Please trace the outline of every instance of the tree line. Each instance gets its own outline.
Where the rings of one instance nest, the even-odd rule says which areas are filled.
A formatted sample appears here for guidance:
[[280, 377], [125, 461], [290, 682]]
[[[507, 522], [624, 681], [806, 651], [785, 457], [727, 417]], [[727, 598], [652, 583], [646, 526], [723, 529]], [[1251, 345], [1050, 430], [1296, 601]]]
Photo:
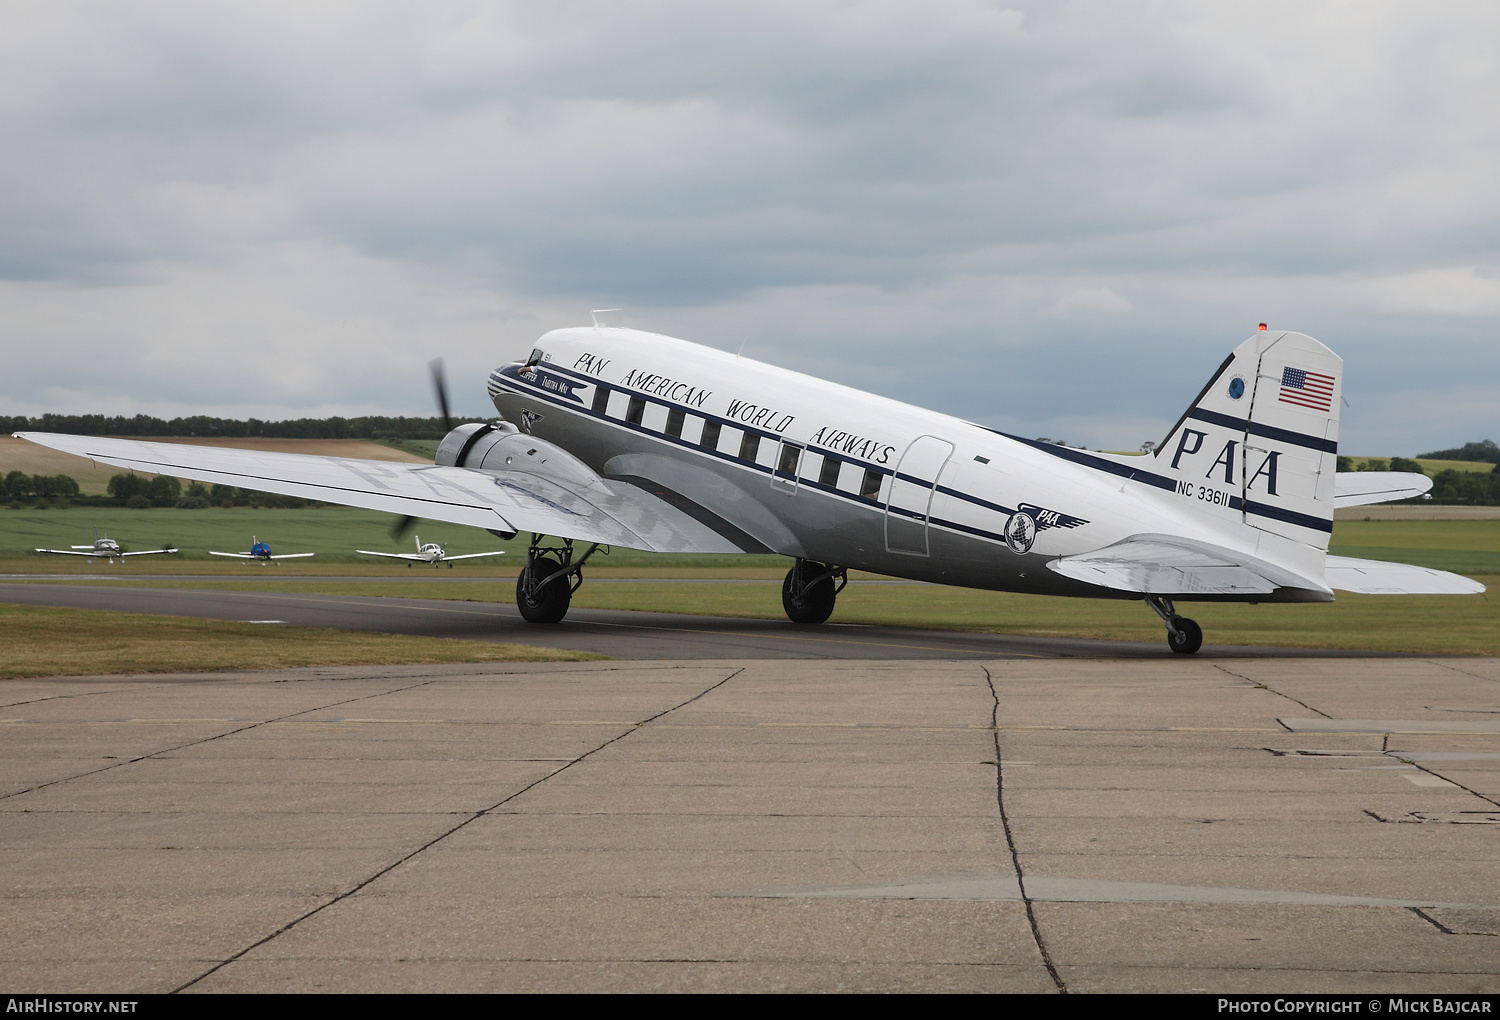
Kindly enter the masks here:
[[[145, 415], [125, 416], [44, 414], [38, 417], [0, 416], [0, 432], [33, 431], [87, 435], [144, 437], [220, 437], [235, 438], [256, 437], [310, 439], [360, 439], [364, 440], [407, 439], [424, 440], [441, 439], [445, 433], [441, 417], [380, 416], [307, 418], [279, 421], [226, 419], [206, 416], [181, 417], [168, 420]], [[454, 424], [495, 419], [463, 417], [454, 419]]]
[[7, 501], [11, 509], [23, 509], [28, 502], [37, 509], [64, 508], [74, 504], [93, 506], [121, 506], [134, 509], [175, 507], [181, 509], [204, 509], [212, 507], [295, 508], [328, 505], [302, 498], [242, 489], [231, 486], [191, 482], [185, 488], [179, 479], [166, 475], [150, 476], [127, 473], [114, 474], [107, 483], [108, 496], [81, 496], [78, 482], [68, 475], [29, 475], [14, 469], [0, 480], [0, 500]]
[[[1433, 486], [1427, 496], [1401, 502], [1410, 503], [1426, 502], [1459, 505], [1495, 505], [1500, 502], [1500, 461], [1488, 473], [1447, 469], [1432, 474]], [[1337, 462], [1337, 471], [1394, 471], [1427, 474], [1416, 460], [1397, 457], [1386, 460], [1376, 458], [1366, 459], [1356, 465], [1351, 458], [1340, 456]], [[1479, 461], [1479, 458], [1439, 457], [1424, 453], [1423, 458]], [[1461, 449], [1484, 446], [1472, 443]], [[1455, 451], [1439, 451], [1445, 454]]]

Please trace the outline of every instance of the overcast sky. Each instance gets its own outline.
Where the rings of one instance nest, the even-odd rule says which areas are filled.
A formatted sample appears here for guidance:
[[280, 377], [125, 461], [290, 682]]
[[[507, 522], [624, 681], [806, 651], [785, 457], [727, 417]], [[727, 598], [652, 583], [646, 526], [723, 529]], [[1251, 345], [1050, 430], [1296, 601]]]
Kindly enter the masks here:
[[617, 322], [702, 342], [1032, 436], [1123, 450], [1160, 437], [1226, 354], [1261, 322], [1314, 335], [1346, 358], [1344, 451], [1406, 455], [1500, 434], [1500, 7], [1492, 3], [840, 3], [505, 3], [81, 4], [0, 0], [0, 413], [85, 412], [279, 417], [432, 412], [425, 362], [446, 356], [458, 410], [484, 413], [483, 376], [552, 328], [587, 323], [589, 308], [624, 306]]

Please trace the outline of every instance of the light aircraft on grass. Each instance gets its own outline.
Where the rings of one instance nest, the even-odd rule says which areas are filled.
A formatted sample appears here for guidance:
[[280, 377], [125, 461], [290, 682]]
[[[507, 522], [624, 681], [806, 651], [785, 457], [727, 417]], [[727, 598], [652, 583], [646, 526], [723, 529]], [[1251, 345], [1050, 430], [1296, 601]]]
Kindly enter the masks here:
[[117, 541], [100, 535], [98, 527], [94, 526], [94, 540], [92, 545], [73, 545], [69, 550], [47, 549], [37, 548], [36, 552], [41, 553], [82, 556], [88, 557], [90, 562], [96, 558], [108, 558], [110, 563], [114, 563], [114, 558], [119, 557], [177, 553], [177, 549], [167, 546], [159, 549], [124, 552]]
[[[448, 555], [440, 544], [435, 542], [421, 543], [419, 536], [415, 536], [417, 550], [415, 554], [381, 552], [359, 549], [358, 553], [431, 564], [435, 568], [445, 562], [452, 568], [452, 561], [485, 557], [505, 554], [505, 550], [459, 555]], [[411, 566], [411, 561], [406, 565]]]
[[210, 551], [210, 555], [258, 561], [262, 563], [278, 561], [286, 559], [312, 557], [316, 553], [273, 554], [268, 544], [259, 540], [256, 536], [252, 535], [252, 544], [249, 552], [224, 552]]
[[[1417, 566], [1327, 555], [1334, 509], [1419, 495], [1432, 483], [1417, 473], [1335, 473], [1343, 361], [1324, 345], [1302, 333], [1260, 330], [1231, 351], [1151, 455], [1131, 456], [1087, 451], [1021, 437], [663, 335], [600, 325], [547, 332], [526, 359], [493, 370], [487, 390], [503, 420], [452, 427], [430, 466], [38, 433], [17, 434], [42, 445], [125, 468], [477, 526], [505, 538], [533, 533], [516, 587], [518, 608], [527, 621], [553, 624], [563, 619], [589, 557], [603, 545], [676, 553], [780, 553], [795, 559], [781, 590], [784, 610], [796, 624], [826, 621], [851, 568], [938, 583], [1014, 592], [1143, 600], [1162, 619], [1172, 651], [1192, 654], [1202, 645], [1202, 630], [1176, 608], [1185, 601], [1328, 602], [1336, 590], [1379, 594], [1462, 594], [1485, 590], [1469, 578]], [[438, 375], [438, 396], [446, 420], [448, 402]]]

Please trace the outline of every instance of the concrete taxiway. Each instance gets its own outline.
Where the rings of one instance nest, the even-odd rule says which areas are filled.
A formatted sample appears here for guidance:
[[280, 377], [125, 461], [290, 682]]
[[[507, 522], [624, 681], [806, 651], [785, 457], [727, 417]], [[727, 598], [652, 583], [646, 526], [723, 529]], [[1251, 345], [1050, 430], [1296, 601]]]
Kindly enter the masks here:
[[[0, 583], [0, 602], [145, 613], [519, 643], [598, 653], [621, 659], [718, 659], [741, 655], [758, 659], [991, 659], [1050, 657], [1170, 658], [1166, 641], [1138, 642], [985, 634], [831, 623], [818, 627], [796, 627], [783, 620], [762, 620], [573, 608], [560, 626], [540, 627], [524, 623], [513, 603], [298, 593], [294, 591], [237, 591], [143, 587], [120, 584], [100, 585]], [[1204, 652], [1223, 657], [1361, 657], [1377, 653], [1209, 645]], [[767, 592], [768, 604], [775, 605], [776, 592]]]
[[305, 669], [273, 673], [6, 681], [0, 688], [0, 980], [27, 991], [995, 990], [1500, 991], [1500, 659], [700, 661]]

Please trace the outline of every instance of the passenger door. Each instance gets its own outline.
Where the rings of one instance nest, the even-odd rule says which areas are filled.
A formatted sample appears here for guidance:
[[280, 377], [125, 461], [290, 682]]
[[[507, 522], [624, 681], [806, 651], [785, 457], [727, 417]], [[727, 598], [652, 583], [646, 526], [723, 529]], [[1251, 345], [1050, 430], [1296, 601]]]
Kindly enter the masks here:
[[928, 527], [934, 493], [940, 477], [954, 450], [953, 444], [934, 436], [924, 435], [913, 441], [903, 454], [892, 477], [885, 507], [885, 539], [888, 552], [921, 556], [929, 556]]

